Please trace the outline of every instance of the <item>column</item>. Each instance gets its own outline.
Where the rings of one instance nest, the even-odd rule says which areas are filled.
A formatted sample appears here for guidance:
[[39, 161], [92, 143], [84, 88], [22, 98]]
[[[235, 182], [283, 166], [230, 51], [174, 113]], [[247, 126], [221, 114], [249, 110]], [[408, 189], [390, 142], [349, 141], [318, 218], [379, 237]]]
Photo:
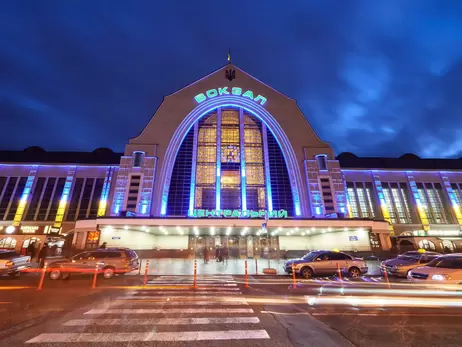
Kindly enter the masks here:
[[241, 107], [239, 110], [239, 129], [240, 147], [240, 151], [241, 173], [241, 207], [243, 211], [247, 210], [246, 193], [246, 169], [245, 146], [245, 142], [244, 119], [244, 111]]
[[271, 184], [270, 170], [269, 163], [268, 144], [267, 135], [267, 129], [266, 125], [262, 122], [263, 145], [264, 163], [265, 176], [266, 184], [266, 192], [268, 205], [267, 208], [268, 211], [273, 211], [272, 195]]
[[380, 205], [383, 217], [389, 223], [389, 227], [390, 235], [394, 235], [394, 231], [392, 222], [390, 216], [389, 210], [386, 201], [384, 197], [383, 191], [381, 183], [380, 178], [379, 176], [373, 173], [372, 174], [374, 183], [376, 190], [377, 195]]
[[28, 202], [32, 187], [34, 183], [38, 167], [39, 166], [32, 166], [29, 173], [19, 204], [15, 213], [14, 219], [13, 222], [13, 226], [19, 226], [25, 211], [25, 208]]
[[424, 230], [427, 231], [429, 230], [429, 222], [423, 205], [420, 199], [419, 193], [416, 185], [414, 177], [411, 172], [406, 172], [407, 179], [412, 193], [413, 199], [417, 208], [418, 214], [419, 216]]
[[106, 212], [108, 196], [109, 196], [110, 188], [114, 169], [113, 167], [109, 167], [106, 172], [105, 178], [102, 191], [101, 198], [99, 204], [97, 213], [97, 217], [100, 217], [105, 216]]
[[217, 127], [216, 138], [217, 142], [216, 157], [216, 210], [221, 210], [221, 108], [218, 108], [217, 115]]
[[[68, 197], [69, 197], [76, 170], [76, 166], [71, 166], [68, 171], [66, 180], [60, 200], [55, 220], [53, 227], [56, 228], [60, 228], [63, 220], [67, 205]], [[55, 189], [57, 185], [59, 179], [56, 180]]]
[[454, 191], [452, 187], [446, 172], [441, 172], [440, 175], [449, 198], [452, 207], [453, 213], [455, 216], [459, 225], [462, 230], [462, 213], [459, 205]]
[[190, 195], [189, 204], [188, 215], [191, 216], [194, 214], [195, 202], [195, 193], [196, 173], [197, 159], [198, 137], [198, 124], [197, 120], [194, 124], [193, 147], [192, 159], [191, 174]]

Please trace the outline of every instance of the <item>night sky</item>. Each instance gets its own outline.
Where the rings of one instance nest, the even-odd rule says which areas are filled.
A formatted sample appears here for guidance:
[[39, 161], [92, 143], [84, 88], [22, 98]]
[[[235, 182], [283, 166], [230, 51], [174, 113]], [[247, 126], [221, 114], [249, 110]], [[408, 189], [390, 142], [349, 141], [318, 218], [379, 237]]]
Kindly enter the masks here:
[[93, 150], [101, 146], [122, 152], [129, 138], [139, 135], [164, 97], [226, 64], [227, 51], [231, 48], [233, 63], [283, 93], [295, 99], [318, 135], [333, 146], [337, 154], [346, 151], [365, 156], [398, 156], [410, 152], [425, 157], [462, 157], [462, 1], [389, 0], [383, 1], [366, 0], [312, 1], [305, 0], [227, 1], [102, 1], [64, 0], [51, 1], [2, 1], [0, 12], [0, 148], [5, 149], [22, 149], [35, 144], [49, 150]]

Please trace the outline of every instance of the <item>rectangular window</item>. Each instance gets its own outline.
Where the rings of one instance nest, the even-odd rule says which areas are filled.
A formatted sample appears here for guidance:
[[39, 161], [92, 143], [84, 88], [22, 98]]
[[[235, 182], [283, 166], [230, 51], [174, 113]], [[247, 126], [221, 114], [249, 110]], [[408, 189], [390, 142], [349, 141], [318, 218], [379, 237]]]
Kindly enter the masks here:
[[100, 201], [104, 183], [104, 178], [97, 178], [95, 184], [92, 198], [90, 206], [89, 218], [96, 218]]
[[374, 218], [375, 216], [374, 206], [372, 201], [371, 192], [372, 187], [369, 183], [359, 182], [348, 182], [347, 185], [347, 192], [351, 210], [351, 213], [354, 218]]
[[46, 219], [49, 221], [51, 221], [55, 220], [62, 194], [66, 180], [66, 178], [59, 178], [55, 189], [51, 203], [50, 208], [48, 215]]
[[419, 194], [420, 199], [430, 224], [449, 224], [453, 223], [452, 218], [449, 209], [446, 208], [446, 202], [444, 199], [444, 195], [442, 190], [442, 186], [438, 183], [417, 183], [417, 187]]
[[8, 213], [6, 217], [6, 220], [13, 220], [18, 206], [24, 190], [25, 185], [27, 181], [27, 177], [21, 177], [17, 185], [16, 190], [12, 199], [10, 207]]
[[55, 186], [57, 182], [57, 179], [53, 177], [49, 177], [47, 181], [45, 189], [42, 198], [40, 202], [40, 206], [36, 221], [37, 220], [42, 221], [46, 220], [46, 218]]
[[92, 190], [93, 189], [94, 179], [92, 178], [87, 178], [84, 186], [82, 198], [81, 198], [79, 211], [78, 215], [78, 219], [85, 219], [87, 216], [88, 209], [90, 202]]
[[3, 195], [0, 204], [0, 220], [4, 219], [6, 218], [4, 218], [7, 212], [8, 207], [18, 180], [20, 178], [16, 177], [9, 177], [9, 178], [4, 189]]
[[384, 195], [385, 200], [390, 214], [391, 223], [400, 224], [412, 223], [412, 218], [408, 200], [407, 191], [407, 186], [405, 183], [389, 182], [382, 182], [382, 188]]
[[40, 199], [42, 195], [43, 191], [45, 185], [46, 177], [39, 177], [36, 182], [35, 186], [31, 195], [32, 195], [26, 215], [25, 220], [33, 221], [38, 210]]
[[66, 219], [68, 221], [75, 221], [77, 216], [80, 198], [81, 196], [83, 186], [84, 178], [76, 178], [75, 182], [73, 186], [71, 196], [71, 200], [69, 205], [67, 214]]

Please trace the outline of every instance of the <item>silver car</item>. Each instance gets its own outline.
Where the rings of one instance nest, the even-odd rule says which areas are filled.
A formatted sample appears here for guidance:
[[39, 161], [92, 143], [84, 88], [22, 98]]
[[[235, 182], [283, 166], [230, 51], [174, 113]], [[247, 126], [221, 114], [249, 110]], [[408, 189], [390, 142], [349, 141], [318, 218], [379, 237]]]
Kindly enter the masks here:
[[410, 270], [428, 263], [434, 259], [442, 255], [442, 254], [435, 252], [426, 252], [410, 251], [402, 254], [395, 258], [387, 260], [382, 262], [380, 269], [383, 274], [386, 271], [388, 275], [392, 276], [403, 277], [407, 277]]
[[311, 251], [301, 258], [288, 260], [284, 264], [284, 270], [288, 273], [292, 273], [292, 265], [293, 263], [295, 273], [309, 280], [314, 275], [333, 275], [337, 273], [339, 269], [352, 277], [357, 277], [368, 272], [368, 268], [365, 262], [362, 258], [356, 258], [342, 252], [326, 251]]

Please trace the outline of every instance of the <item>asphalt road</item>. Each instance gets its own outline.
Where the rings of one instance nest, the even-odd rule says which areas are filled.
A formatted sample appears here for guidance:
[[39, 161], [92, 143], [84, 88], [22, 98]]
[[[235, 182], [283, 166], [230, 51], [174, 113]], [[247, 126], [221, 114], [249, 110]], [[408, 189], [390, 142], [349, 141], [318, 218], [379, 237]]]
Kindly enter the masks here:
[[[313, 282], [298, 280], [296, 288], [291, 287], [291, 277], [273, 277], [253, 276], [249, 277], [249, 288], [245, 288], [245, 278], [226, 275], [199, 277], [197, 289], [191, 288], [191, 276], [151, 276], [144, 288], [142, 276], [120, 276], [111, 280], [98, 279], [96, 289], [92, 289], [92, 276], [80, 276], [62, 281], [45, 280], [42, 290], [36, 291], [39, 276], [29, 274], [20, 278], [0, 278], [0, 346], [93, 346], [97, 345], [142, 346], [322, 346], [459, 346], [462, 329], [459, 319], [462, 309], [454, 308], [416, 306], [409, 297], [399, 292], [396, 297], [411, 301], [409, 307], [368, 306], [352, 305], [347, 302], [323, 303], [322, 299], [338, 298], [338, 288], [358, 290], [353, 296], [364, 296], [363, 288], [387, 289], [386, 284], [342, 283], [334, 280]], [[319, 302], [308, 304], [310, 297], [315, 297]], [[324, 293], [320, 295], [320, 287]]]

